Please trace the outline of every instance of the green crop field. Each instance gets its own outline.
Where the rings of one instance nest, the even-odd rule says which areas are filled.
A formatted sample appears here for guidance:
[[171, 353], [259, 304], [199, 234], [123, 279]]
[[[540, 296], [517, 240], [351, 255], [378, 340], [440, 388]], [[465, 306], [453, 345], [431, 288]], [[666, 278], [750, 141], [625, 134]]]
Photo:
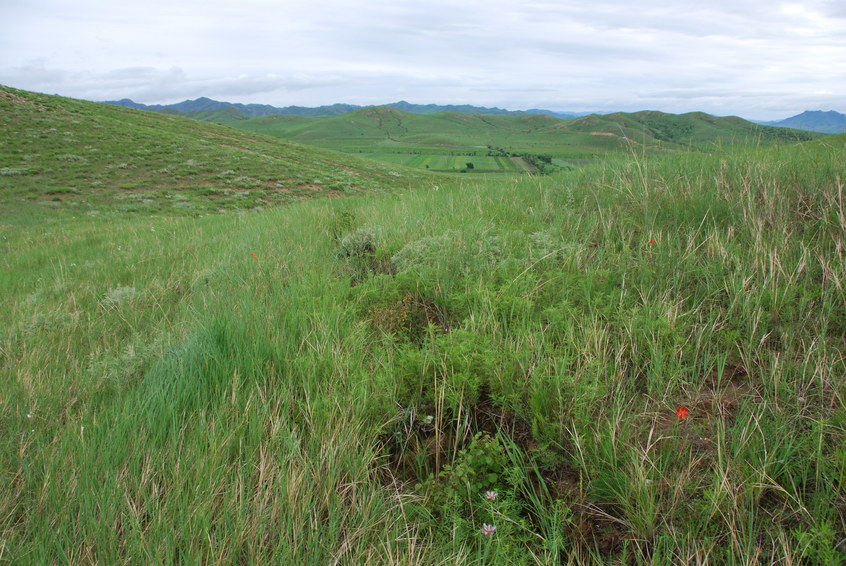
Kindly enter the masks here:
[[[0, 564], [657, 564], [842, 564], [846, 557], [846, 136], [833, 136], [799, 144], [619, 153], [542, 176], [436, 173], [299, 145], [223, 126], [2, 88], [0, 92], [0, 384]], [[260, 208], [208, 190], [255, 191], [228, 183], [233, 176], [269, 181], [309, 193], [270, 200]], [[154, 202], [126, 206], [126, 195], [152, 194]]]

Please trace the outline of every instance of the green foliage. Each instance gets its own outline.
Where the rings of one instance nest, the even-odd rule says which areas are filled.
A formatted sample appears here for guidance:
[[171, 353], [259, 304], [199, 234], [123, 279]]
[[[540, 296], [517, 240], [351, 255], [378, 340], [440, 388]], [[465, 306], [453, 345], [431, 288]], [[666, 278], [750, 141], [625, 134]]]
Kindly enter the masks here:
[[508, 462], [504, 448], [498, 439], [484, 433], [477, 433], [466, 447], [457, 454], [453, 463], [445, 465], [438, 475], [431, 474], [418, 488], [430, 499], [429, 507], [436, 513], [436, 517], [446, 519], [441, 523], [449, 530], [453, 520], [472, 518], [476, 507], [479, 506], [486, 491], [497, 491], [506, 485]]

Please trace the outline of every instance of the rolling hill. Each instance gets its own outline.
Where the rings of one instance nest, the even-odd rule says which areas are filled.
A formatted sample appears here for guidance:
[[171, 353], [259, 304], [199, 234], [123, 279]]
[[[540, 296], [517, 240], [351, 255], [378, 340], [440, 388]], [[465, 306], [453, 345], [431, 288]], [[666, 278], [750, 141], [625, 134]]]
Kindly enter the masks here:
[[[249, 118], [227, 111], [191, 113], [191, 117], [228, 124], [237, 128], [401, 164], [447, 170], [464, 169], [471, 162], [475, 171], [520, 171], [518, 160], [528, 163], [526, 170], [535, 171], [543, 168], [544, 162], [560, 166], [602, 158], [610, 153], [629, 152], [633, 146], [661, 151], [694, 147], [769, 145], [816, 139], [821, 134], [760, 125], [735, 117], [716, 117], [702, 113], [676, 115], [653, 111], [588, 116], [565, 120], [543, 115], [501, 116], [447, 112], [420, 115], [385, 106], [360, 109], [339, 116], [311, 118], [281, 115]], [[451, 160], [419, 159], [419, 155], [455, 157]]]
[[0, 87], [0, 125], [5, 133], [0, 145], [0, 197], [5, 204], [31, 200], [42, 201], [53, 207], [71, 206], [86, 209], [94, 201], [110, 201], [119, 210], [151, 211], [181, 209], [190, 213], [219, 208], [251, 208], [321, 195], [339, 195], [365, 191], [384, 191], [409, 185], [408, 171], [401, 173], [393, 167], [276, 138], [191, 119]]

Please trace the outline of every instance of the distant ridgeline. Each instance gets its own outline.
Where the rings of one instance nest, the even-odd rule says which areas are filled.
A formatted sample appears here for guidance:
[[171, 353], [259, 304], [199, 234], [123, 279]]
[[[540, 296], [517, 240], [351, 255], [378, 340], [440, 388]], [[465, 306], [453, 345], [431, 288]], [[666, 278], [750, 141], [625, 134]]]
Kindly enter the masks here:
[[806, 111], [801, 114], [776, 122], [766, 122], [765, 125], [790, 128], [832, 134], [837, 134], [846, 132], [846, 115], [835, 111]]
[[[314, 107], [290, 106], [285, 107], [257, 104], [246, 104], [223, 102], [202, 97], [195, 100], [190, 100], [168, 105], [146, 105], [127, 99], [116, 101], [107, 101], [105, 103], [142, 110], [187, 113], [233, 109], [248, 116], [292, 115], [299, 116], [334, 116], [367, 107], [348, 104], [337, 104]], [[572, 118], [589, 114], [585, 113], [558, 112], [541, 109], [532, 109], [524, 111], [516, 111], [467, 105], [438, 105], [432, 104], [424, 105], [414, 104], [404, 101], [383, 105], [407, 112], [417, 114], [428, 114], [440, 112], [455, 112], [473, 114], [500, 115], [510, 115], [543, 114], [560, 118]]]

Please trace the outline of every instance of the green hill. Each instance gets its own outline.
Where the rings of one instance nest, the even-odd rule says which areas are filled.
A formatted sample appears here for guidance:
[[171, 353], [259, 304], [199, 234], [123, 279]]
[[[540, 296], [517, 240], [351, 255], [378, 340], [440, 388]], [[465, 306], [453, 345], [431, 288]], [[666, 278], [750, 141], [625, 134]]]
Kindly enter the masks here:
[[366, 108], [333, 117], [270, 116], [251, 118], [231, 112], [191, 113], [192, 117], [229, 124], [237, 128], [406, 165], [447, 170], [465, 169], [472, 162], [474, 171], [514, 171], [525, 165], [524, 170], [537, 171], [553, 165], [562, 165], [600, 158], [612, 153], [629, 153], [635, 143], [639, 149], [661, 150], [686, 149], [692, 147], [770, 145], [815, 139], [820, 134], [758, 125], [736, 117], [716, 117], [701, 113], [677, 115], [651, 111], [588, 116], [576, 119], [560, 119], [545, 115], [504, 116], [443, 112], [421, 115], [384, 106]]
[[[332, 196], [365, 191], [384, 191], [408, 186], [415, 171], [397, 172], [396, 168], [346, 155], [187, 118], [22, 91], [0, 86], [0, 125], [4, 134], [0, 147], [0, 201], [6, 205], [34, 200], [53, 207], [73, 206], [83, 210], [109, 201], [116, 209], [144, 212], [175, 209], [190, 212], [223, 208], [250, 208], [324, 195]], [[214, 118], [236, 117], [230, 109], [214, 113]]]
[[566, 131], [577, 131], [586, 133], [605, 132], [617, 134], [649, 144], [661, 144], [666, 146], [715, 144], [728, 145], [766, 145], [811, 140], [820, 136], [807, 132], [759, 125], [737, 117], [717, 117], [700, 112], [696, 112], [677, 115], [654, 111], [642, 111], [634, 113], [617, 113], [606, 115], [593, 115], [574, 120], [563, 126]]

